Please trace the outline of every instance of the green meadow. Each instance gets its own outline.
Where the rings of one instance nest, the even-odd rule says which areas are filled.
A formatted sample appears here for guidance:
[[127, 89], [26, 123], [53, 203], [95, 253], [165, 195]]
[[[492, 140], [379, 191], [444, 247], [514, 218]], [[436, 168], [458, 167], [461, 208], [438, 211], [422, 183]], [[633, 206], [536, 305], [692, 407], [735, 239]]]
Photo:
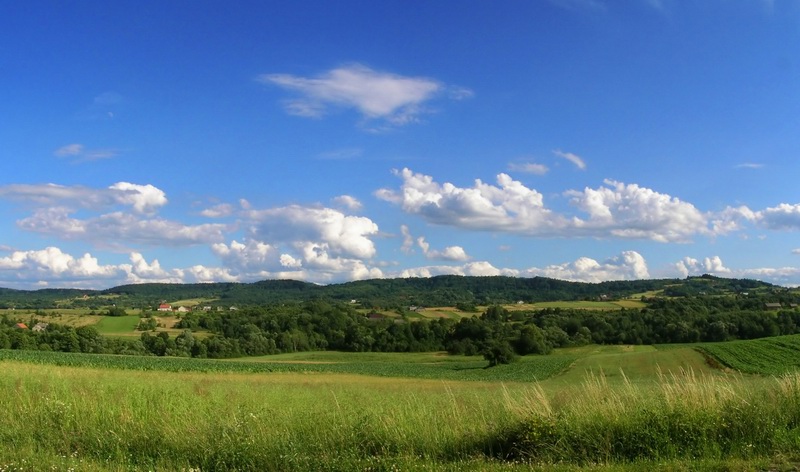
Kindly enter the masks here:
[[127, 316], [117, 316], [119, 317], [106, 316], [102, 317], [94, 326], [100, 334], [113, 336], [137, 334], [135, 330], [139, 323], [141, 317], [129, 315]]
[[[492, 470], [794, 470], [800, 459], [800, 373], [788, 363], [781, 374], [771, 375], [776, 365], [744, 374], [721, 362], [710, 362], [706, 344], [701, 351], [689, 346], [589, 346], [560, 350], [549, 356], [528, 356], [513, 364], [487, 369], [483, 359], [434, 353], [404, 354], [312, 352], [223, 361], [74, 354], [26, 351], [0, 351], [0, 395], [9, 400], [0, 411], [0, 470]], [[764, 340], [718, 344], [718, 348], [744, 352], [763, 347]], [[799, 353], [798, 336], [777, 340]], [[798, 357], [773, 358], [775, 365]]]

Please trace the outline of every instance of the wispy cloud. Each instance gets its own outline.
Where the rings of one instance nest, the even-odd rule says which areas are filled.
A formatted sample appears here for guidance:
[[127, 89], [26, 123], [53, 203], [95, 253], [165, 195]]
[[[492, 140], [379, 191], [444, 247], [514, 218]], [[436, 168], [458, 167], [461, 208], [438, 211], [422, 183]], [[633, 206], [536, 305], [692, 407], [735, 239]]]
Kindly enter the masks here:
[[78, 118], [86, 120], [112, 120], [116, 117], [116, 112], [121, 108], [124, 103], [124, 97], [117, 92], [107, 91], [94, 96], [91, 103], [77, 113]]
[[363, 204], [356, 198], [352, 196], [348, 195], [339, 195], [341, 196], [334, 197], [333, 201], [338, 207], [347, 209], [353, 211], [358, 211], [363, 208]]
[[353, 159], [359, 157], [363, 154], [363, 150], [359, 148], [345, 148], [324, 152], [317, 155], [317, 159], [328, 160], [344, 160]]
[[606, 10], [606, 4], [600, 0], [547, 0], [552, 4], [558, 7], [570, 10]]
[[535, 163], [512, 163], [507, 167], [512, 171], [527, 173], [538, 175], [543, 175], [547, 173], [549, 169], [546, 165]]
[[416, 121], [421, 114], [428, 112], [423, 105], [446, 91], [451, 99], [463, 99], [473, 95], [469, 89], [455, 87], [449, 87], [433, 79], [422, 77], [412, 77], [374, 70], [361, 64], [352, 64], [330, 70], [314, 77], [304, 77], [287, 74], [264, 74], [258, 77], [259, 81], [265, 84], [275, 85], [299, 94], [299, 98], [284, 101], [285, 108], [288, 113], [299, 116], [316, 118], [324, 116], [331, 108], [355, 109], [367, 120], [383, 120], [395, 126]]
[[112, 158], [117, 156], [120, 153], [114, 149], [87, 149], [83, 144], [73, 143], [61, 147], [55, 150], [54, 154], [56, 157], [69, 159], [74, 163], [78, 163]]
[[735, 166], [736, 169], [760, 169], [766, 166], [763, 165], [765, 164], [755, 163], [743, 163]]
[[557, 149], [552, 152], [557, 156], [567, 160], [573, 163], [578, 169], [582, 170], [586, 170], [586, 165], [583, 159], [577, 155], [572, 153], [566, 152]]
[[167, 203], [166, 193], [150, 184], [142, 185], [125, 182], [118, 182], [104, 189], [92, 188], [80, 186], [65, 186], [53, 184], [15, 184], [0, 186], [0, 198], [6, 198], [14, 200], [27, 202], [44, 207], [60, 206], [74, 208], [102, 208], [117, 205], [129, 206], [137, 213], [152, 214]]

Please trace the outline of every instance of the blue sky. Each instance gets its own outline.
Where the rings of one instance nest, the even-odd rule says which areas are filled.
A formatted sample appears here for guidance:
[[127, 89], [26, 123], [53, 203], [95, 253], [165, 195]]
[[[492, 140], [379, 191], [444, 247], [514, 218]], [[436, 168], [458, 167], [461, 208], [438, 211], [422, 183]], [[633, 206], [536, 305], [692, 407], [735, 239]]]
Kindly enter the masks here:
[[789, 286], [800, 285], [800, 2], [793, 0], [630, 0], [261, 2], [181, 1], [33, 1], [0, 5], [0, 286], [19, 288], [64, 287], [105, 288], [124, 283], [242, 281], [288, 278], [324, 283], [379, 277], [428, 276], [441, 274], [539, 276], [585, 281], [673, 277], [702, 274], [754, 278]]

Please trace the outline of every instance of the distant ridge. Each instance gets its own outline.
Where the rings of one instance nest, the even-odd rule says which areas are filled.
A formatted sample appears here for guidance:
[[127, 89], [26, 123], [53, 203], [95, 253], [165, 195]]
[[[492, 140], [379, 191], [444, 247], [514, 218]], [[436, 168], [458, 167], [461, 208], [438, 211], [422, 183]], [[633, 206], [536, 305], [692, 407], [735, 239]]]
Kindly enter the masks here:
[[234, 283], [230, 282], [181, 284], [159, 283], [129, 284], [102, 290], [60, 289], [42, 289], [30, 291], [0, 288], [0, 307], [18, 306], [37, 307], [95, 306], [114, 298], [116, 304], [129, 307], [151, 306], [162, 301], [197, 300], [210, 305], [258, 305], [319, 300], [335, 302], [357, 302], [364, 307], [399, 307], [412, 305], [433, 306], [451, 306], [461, 303], [480, 305], [515, 303], [521, 301], [528, 303], [564, 300], [589, 300], [623, 298], [638, 294], [659, 292], [664, 295], [677, 296], [736, 294], [753, 292], [787, 290], [769, 283], [748, 279], [727, 279], [707, 275], [682, 279], [654, 279], [592, 283], [567, 281], [543, 277], [524, 278], [501, 276], [467, 276], [444, 275], [427, 278], [374, 279], [327, 285], [321, 285], [294, 280], [266, 280], [250, 283]]

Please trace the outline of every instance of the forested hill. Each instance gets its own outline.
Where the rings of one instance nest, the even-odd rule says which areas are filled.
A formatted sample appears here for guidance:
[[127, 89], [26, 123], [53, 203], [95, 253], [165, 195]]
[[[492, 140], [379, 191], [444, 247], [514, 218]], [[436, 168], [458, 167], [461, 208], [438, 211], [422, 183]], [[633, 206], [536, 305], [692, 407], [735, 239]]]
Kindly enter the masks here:
[[76, 306], [90, 306], [105, 298], [112, 299], [124, 306], [138, 306], [158, 304], [162, 300], [170, 301], [200, 299], [211, 305], [262, 305], [319, 299], [338, 301], [356, 300], [364, 307], [392, 308], [412, 305], [435, 306], [508, 304], [520, 301], [527, 302], [613, 299], [651, 293], [669, 296], [714, 295], [748, 293], [779, 293], [787, 290], [761, 281], [742, 279], [728, 279], [706, 276], [675, 279], [616, 281], [597, 283], [571, 282], [541, 277], [534, 278], [454, 276], [424, 278], [375, 279], [322, 286], [293, 280], [268, 280], [252, 283], [165, 284], [156, 283], [125, 285], [99, 291], [71, 289], [46, 289], [31, 291], [0, 289], [0, 307], [7, 306], [38, 308], [69, 305]]

